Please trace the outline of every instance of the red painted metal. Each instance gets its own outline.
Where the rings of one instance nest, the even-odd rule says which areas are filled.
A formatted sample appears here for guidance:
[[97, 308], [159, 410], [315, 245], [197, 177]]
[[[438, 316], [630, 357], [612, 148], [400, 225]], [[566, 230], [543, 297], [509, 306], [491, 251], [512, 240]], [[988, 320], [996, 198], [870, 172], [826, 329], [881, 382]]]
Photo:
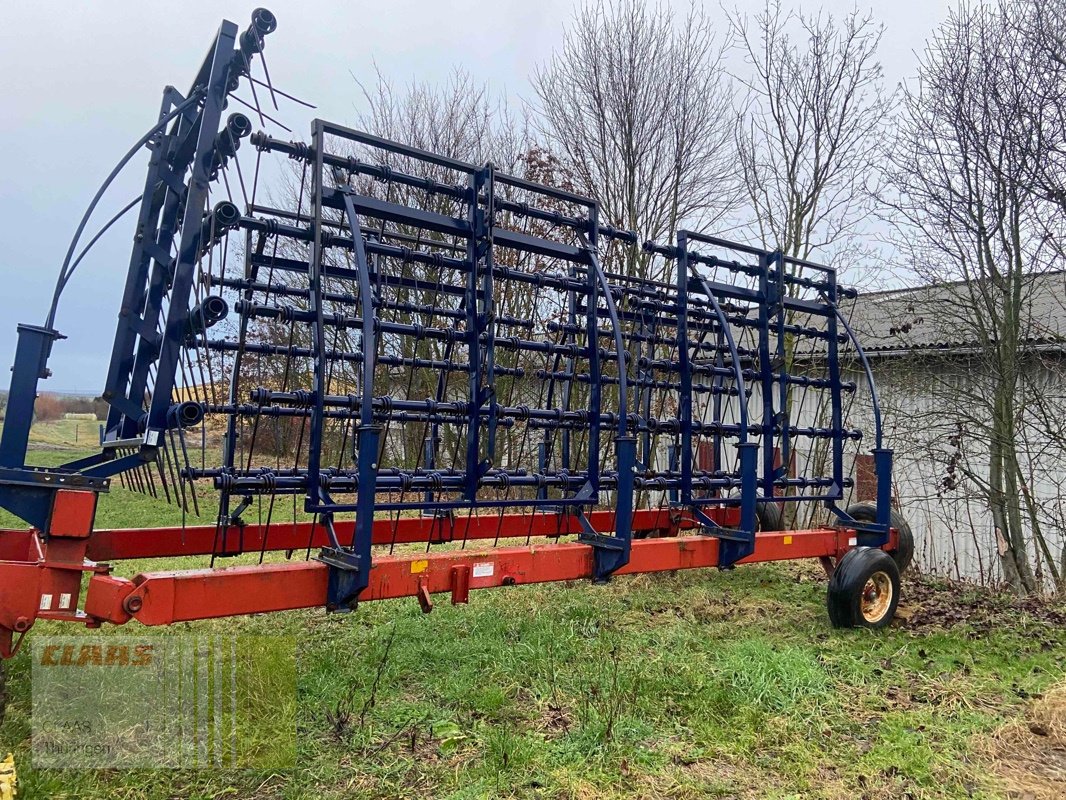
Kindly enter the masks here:
[[[120, 625], [134, 618], [147, 626], [326, 605], [328, 567], [318, 561], [270, 562], [256, 566], [142, 573], [132, 580], [113, 576], [103, 560], [210, 554], [218, 545], [215, 527], [90, 531], [96, 505], [74, 495], [57, 504], [54, 529], [46, 535], [33, 531], [0, 531], [0, 658], [14, 654], [22, 635], [38, 617], [97, 625], [105, 621]], [[368, 586], [361, 599], [374, 600], [415, 596], [426, 611], [432, 610], [432, 594], [449, 592], [453, 603], [467, 603], [470, 590], [516, 585], [591, 578], [594, 550], [587, 544], [543, 540], [576, 534], [581, 530], [576, 516], [540, 513], [442, 518], [405, 518], [375, 522], [374, 541], [379, 545], [440, 544], [434, 552], [413, 551], [375, 556]], [[631, 561], [617, 575], [717, 566], [719, 542], [713, 536], [681, 535], [696, 525], [689, 516], [663, 509], [636, 511]], [[854, 545], [855, 531], [843, 527], [757, 534], [755, 552], [741, 564], [807, 558], [836, 559]], [[325, 532], [310, 522], [264, 526], [246, 525], [230, 551], [256, 552], [317, 547], [326, 543]], [[610, 532], [615, 525], [615, 512], [602, 511], [589, 514], [594, 529]], [[537, 538], [538, 543], [518, 546], [487, 546], [487, 540], [511, 541]], [[735, 509], [722, 509], [717, 516], [721, 525], [736, 524]], [[76, 609], [85, 573], [90, 573], [83, 611]], [[337, 525], [341, 539], [351, 533], [351, 523]], [[896, 531], [892, 531], [886, 550], [896, 548]]]
[[[325, 606], [328, 568], [319, 562], [305, 561], [223, 569], [148, 573], [137, 576], [126, 603], [136, 598], [138, 607], [132, 616], [146, 625], [161, 625], [190, 620]], [[444, 551], [377, 557], [373, 563], [369, 586], [361, 598], [368, 601], [414, 596], [424, 603], [428, 595], [445, 592], [462, 599], [469, 590], [590, 578], [592, 574], [592, 547], [577, 543]], [[718, 540], [708, 535], [635, 540], [630, 563], [618, 571], [619, 575], [714, 567], [718, 564]], [[755, 553], [740, 563], [751, 563], [840, 556], [850, 547], [851, 529], [825, 529], [757, 534]], [[458, 570], [470, 571], [465, 590], [456, 582]], [[892, 549], [896, 540], [894, 534], [885, 548]]]
[[89, 536], [92, 530], [98, 496], [95, 491], [59, 490], [55, 494], [49, 526], [49, 533], [54, 536], [84, 538]]
[[[325, 546], [329, 543], [324, 528], [311, 522], [275, 522], [269, 525], [248, 524], [240, 528], [232, 528], [223, 540], [215, 526], [170, 527], [147, 530], [135, 529], [96, 530], [90, 539], [87, 554], [90, 559], [107, 561], [128, 559], [222, 554], [233, 555], [244, 552], [300, 550]], [[375, 520], [372, 542], [377, 545], [460, 542], [475, 540], [577, 535], [581, 530], [577, 517], [567, 514], [517, 514], [440, 517], [408, 517]], [[690, 518], [665, 509], [634, 511], [632, 528], [637, 535], [671, 535], [694, 525]], [[595, 530], [613, 530], [615, 513], [611, 511], [594, 511], [587, 516]], [[739, 524], [738, 509], [722, 508], [707, 512], [724, 528]], [[338, 520], [334, 525], [341, 542], [351, 539], [354, 528], [353, 521]], [[6, 534], [0, 530], [0, 540]]]

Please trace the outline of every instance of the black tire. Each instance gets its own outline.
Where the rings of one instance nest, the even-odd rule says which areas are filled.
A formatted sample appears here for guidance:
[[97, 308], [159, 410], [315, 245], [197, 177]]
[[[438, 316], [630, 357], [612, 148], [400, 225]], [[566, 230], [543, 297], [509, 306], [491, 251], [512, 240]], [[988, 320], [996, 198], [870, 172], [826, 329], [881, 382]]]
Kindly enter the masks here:
[[900, 575], [895, 560], [886, 552], [877, 548], [859, 547], [848, 551], [838, 563], [830, 580], [827, 595], [827, 606], [831, 623], [836, 628], [868, 627], [876, 629], [886, 627], [894, 616], [900, 597]]
[[[903, 516], [894, 510], [890, 510], [890, 525], [898, 531], [898, 549], [890, 553], [895, 562], [901, 575], [906, 572], [912, 562], [914, 554], [914, 542], [911, 528]], [[847, 507], [847, 514], [856, 520], [867, 522], [876, 522], [877, 516], [877, 510], [876, 505], [869, 503], [857, 503]]]
[[756, 504], [757, 530], [764, 532], [779, 531], [784, 529], [783, 514], [780, 505], [774, 502], [760, 502]]

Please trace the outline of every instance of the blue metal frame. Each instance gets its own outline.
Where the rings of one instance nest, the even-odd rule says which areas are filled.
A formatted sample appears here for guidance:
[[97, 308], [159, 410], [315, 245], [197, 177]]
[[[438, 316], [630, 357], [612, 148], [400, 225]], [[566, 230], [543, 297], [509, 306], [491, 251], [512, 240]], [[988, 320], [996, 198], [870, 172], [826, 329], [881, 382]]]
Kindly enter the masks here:
[[[225, 103], [275, 23], [260, 9], [245, 33], [224, 21], [186, 99], [171, 87], [165, 91], [159, 117], [177, 116], [169, 128], [157, 125], [104, 395], [111, 405], [101, 453], [48, 473], [24, 466], [33, 401], [56, 331], [21, 326], [9, 411], [0, 445], [0, 504], [43, 528], [51, 509], [50, 475], [102, 492], [109, 478], [174, 459], [183, 481], [212, 480], [220, 494], [219, 530], [224, 535], [258, 495], [300, 495], [331, 541], [317, 556], [330, 566], [329, 604], [339, 610], [353, 607], [369, 580], [375, 512], [469, 513], [518, 507], [574, 516], [593, 551], [595, 581], [603, 582], [630, 560], [631, 518], [639, 494], [683, 507], [720, 540], [719, 563], [725, 569], [753, 552], [759, 503], [818, 501], [853, 525], [837, 506], [850, 482], [844, 466], [846, 444], [861, 434], [845, 427], [840, 345], [851, 343], [873, 391], [879, 519], [858, 528], [864, 545], [887, 541], [892, 453], [883, 447], [880, 408], [868, 362], [839, 306], [843, 291], [828, 267], [682, 229], [672, 245], [644, 244], [648, 257], [675, 260], [677, 279], [670, 284], [612, 271], [637, 244], [636, 234], [601, 223], [599, 205], [590, 198], [317, 119], [308, 145], [257, 134], [250, 140], [260, 152], [295, 159], [311, 171], [309, 210], [250, 206], [243, 216], [229, 203], [205, 214], [209, 186], [236, 151], [248, 120], [221, 121]], [[230, 360], [227, 402], [175, 405], [173, 394], [183, 362], [206, 352]], [[244, 418], [306, 423], [309, 440], [288, 469], [255, 460], [257, 442], [242, 440]], [[208, 249], [227, 247], [227, 232], [243, 231], [244, 273], [220, 277], [212, 311], [191, 303], [197, 264]], [[183, 432], [206, 415], [224, 420], [223, 455], [208, 466], [190, 464]], [[790, 390], [797, 385], [831, 393], [830, 421], [804, 428], [789, 418]], [[790, 476], [793, 443], [803, 436], [830, 441], [831, 474]], [[824, 343], [824, 367], [816, 377], [789, 369], [788, 339]], [[286, 380], [248, 392], [245, 377], [282, 359]], [[599, 505], [617, 508], [613, 532], [595, 531], [586, 512]], [[714, 505], [739, 508], [739, 525], [725, 529], [705, 509]], [[333, 523], [339, 514], [355, 514], [353, 538], [339, 542]], [[221, 336], [208, 324], [228, 307], [239, 319]], [[291, 332], [288, 346], [260, 334], [260, 320]], [[697, 469], [694, 460], [702, 441], [713, 447], [714, 467]], [[529, 320], [506, 307], [515, 295], [532, 297]], [[358, 330], [358, 348], [336, 345], [343, 329]], [[392, 434], [421, 443], [417, 457], [408, 453]], [[418, 373], [420, 390], [397, 390], [399, 374], [412, 387]], [[289, 384], [293, 360], [307, 368]], [[326, 450], [338, 450], [337, 464], [325, 463]], [[657, 469], [664, 438], [668, 464]], [[350, 369], [350, 384], [334, 375]]]

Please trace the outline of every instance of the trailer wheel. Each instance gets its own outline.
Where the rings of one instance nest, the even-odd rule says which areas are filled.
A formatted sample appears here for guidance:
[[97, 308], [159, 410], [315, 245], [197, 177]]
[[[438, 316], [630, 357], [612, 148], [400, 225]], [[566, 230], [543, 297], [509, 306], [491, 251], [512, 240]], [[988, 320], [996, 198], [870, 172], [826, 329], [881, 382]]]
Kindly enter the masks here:
[[837, 564], [829, 583], [827, 598], [827, 605], [831, 624], [837, 628], [867, 627], [876, 629], [887, 626], [893, 618], [899, 601], [900, 587], [899, 571], [895, 561], [888, 553], [877, 548], [859, 547], [848, 551]]
[[[898, 548], [890, 553], [897, 565], [900, 574], [904, 573], [912, 563], [914, 552], [914, 542], [911, 528], [903, 516], [894, 510], [890, 510], [890, 525], [898, 531]], [[871, 503], [856, 503], [847, 508], [848, 515], [859, 521], [875, 522], [877, 517], [877, 507]]]
[[764, 532], [780, 531], [784, 529], [783, 515], [781, 507], [776, 502], [760, 502], [756, 504], [757, 530]]

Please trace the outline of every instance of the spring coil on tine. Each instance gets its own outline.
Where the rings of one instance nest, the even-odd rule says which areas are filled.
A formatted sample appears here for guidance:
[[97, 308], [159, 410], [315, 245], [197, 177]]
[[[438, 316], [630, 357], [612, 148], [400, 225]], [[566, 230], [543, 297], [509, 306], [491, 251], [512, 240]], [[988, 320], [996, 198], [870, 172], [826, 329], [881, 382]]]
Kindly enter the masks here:
[[315, 394], [312, 390], [299, 389], [293, 392], [295, 406], [301, 408], [310, 408], [315, 402]]
[[390, 395], [383, 395], [374, 397], [374, 403], [379, 406], [379, 411], [384, 414], [391, 414], [393, 410], [393, 397]]
[[393, 171], [391, 167], [382, 163], [378, 168], [380, 175], [375, 176], [375, 180], [382, 183], [389, 183], [392, 179]]
[[530, 406], [522, 404], [517, 406], [514, 411], [513, 416], [515, 420], [528, 420], [530, 416]]
[[289, 158], [293, 160], [310, 160], [312, 156], [312, 148], [305, 142], [300, 142], [294, 141], [289, 143], [293, 150], [289, 155]]

